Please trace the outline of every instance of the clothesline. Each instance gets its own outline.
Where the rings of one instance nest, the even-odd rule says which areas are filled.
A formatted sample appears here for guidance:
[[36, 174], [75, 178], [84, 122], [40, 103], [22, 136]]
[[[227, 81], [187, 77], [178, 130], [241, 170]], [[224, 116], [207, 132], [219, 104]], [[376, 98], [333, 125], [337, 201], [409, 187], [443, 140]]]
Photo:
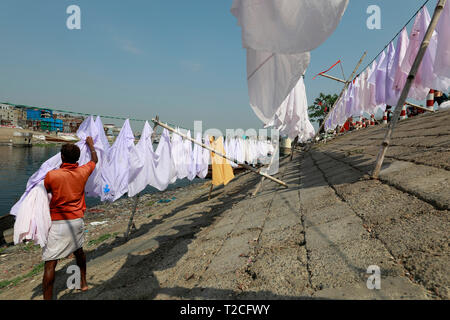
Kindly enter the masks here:
[[364, 71], [383, 53], [386, 48], [388, 48], [389, 44], [393, 42], [402, 31], [404, 28], [408, 26], [410, 22], [414, 19], [423, 7], [427, 5], [430, 0], [426, 0], [425, 2], [413, 15], [406, 23], [396, 34], [372, 60], [363, 68], [361, 72], [357, 74], [355, 78], [359, 77]]
[[[99, 116], [102, 118], [112, 119], [119, 120], [127, 120], [137, 122], [142, 122], [144, 123], [152, 120], [147, 119], [137, 119], [122, 117], [104, 115], [96, 114], [84, 113], [72, 111], [62, 110], [46, 107], [39, 107], [24, 105], [18, 104], [14, 104], [7, 102], [3, 102], [0, 104], [4, 104], [6, 105], [23, 107], [41, 110], [50, 110], [54, 112], [62, 113], [79, 115], [88, 117], [91, 116]], [[187, 131], [192, 130], [174, 124], [168, 123], [166, 123], [172, 126], [177, 126], [177, 127]]]

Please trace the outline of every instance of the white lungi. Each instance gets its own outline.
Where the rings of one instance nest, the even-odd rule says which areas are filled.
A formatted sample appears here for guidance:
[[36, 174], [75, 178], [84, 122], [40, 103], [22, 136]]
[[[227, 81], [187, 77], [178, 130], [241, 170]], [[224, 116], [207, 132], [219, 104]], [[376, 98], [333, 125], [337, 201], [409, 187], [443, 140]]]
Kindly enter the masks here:
[[63, 259], [83, 246], [84, 240], [84, 220], [80, 217], [79, 219], [69, 220], [52, 221], [48, 237], [47, 243], [43, 250], [42, 260], [45, 261]]

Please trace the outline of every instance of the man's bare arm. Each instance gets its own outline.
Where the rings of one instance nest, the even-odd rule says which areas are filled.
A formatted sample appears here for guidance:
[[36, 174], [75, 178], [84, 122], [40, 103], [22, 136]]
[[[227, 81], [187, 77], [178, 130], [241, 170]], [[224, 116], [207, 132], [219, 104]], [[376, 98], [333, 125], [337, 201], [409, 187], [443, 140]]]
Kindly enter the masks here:
[[98, 161], [98, 159], [94, 145], [94, 143], [92, 137], [87, 137], [86, 142], [91, 152], [91, 161], [93, 161], [96, 165]]

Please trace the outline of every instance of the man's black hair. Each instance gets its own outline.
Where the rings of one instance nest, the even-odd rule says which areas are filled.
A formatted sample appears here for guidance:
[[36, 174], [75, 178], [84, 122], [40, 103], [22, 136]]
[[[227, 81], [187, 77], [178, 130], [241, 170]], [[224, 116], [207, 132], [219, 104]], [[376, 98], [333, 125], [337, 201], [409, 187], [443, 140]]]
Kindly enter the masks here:
[[80, 154], [80, 150], [78, 146], [74, 144], [68, 143], [61, 146], [61, 154], [63, 162], [68, 163], [74, 164], [79, 160]]

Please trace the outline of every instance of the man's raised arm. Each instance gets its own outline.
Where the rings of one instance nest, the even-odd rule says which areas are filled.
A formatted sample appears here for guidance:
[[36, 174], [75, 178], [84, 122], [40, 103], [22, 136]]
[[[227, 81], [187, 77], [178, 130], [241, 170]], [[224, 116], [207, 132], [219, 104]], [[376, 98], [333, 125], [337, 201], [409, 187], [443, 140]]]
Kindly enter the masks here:
[[86, 142], [91, 152], [91, 161], [93, 161], [96, 165], [98, 161], [98, 159], [95, 148], [94, 147], [94, 143], [92, 137], [87, 137]]

